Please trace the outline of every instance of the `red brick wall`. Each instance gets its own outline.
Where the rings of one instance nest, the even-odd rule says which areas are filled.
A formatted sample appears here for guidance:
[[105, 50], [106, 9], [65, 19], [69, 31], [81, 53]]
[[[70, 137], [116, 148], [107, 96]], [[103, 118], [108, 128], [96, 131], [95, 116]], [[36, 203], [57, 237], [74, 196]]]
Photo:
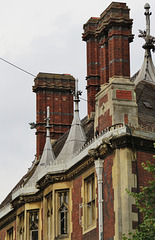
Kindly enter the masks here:
[[64, 133], [69, 130], [73, 117], [73, 96], [70, 90], [74, 90], [74, 79], [72, 76], [64, 74], [45, 74], [39, 73], [35, 80], [35, 84], [33, 90], [36, 94], [36, 128], [37, 142], [36, 146], [37, 150], [37, 158], [39, 159], [42, 153], [44, 147], [46, 131], [45, 126], [45, 121], [47, 109], [48, 105], [50, 108], [50, 114], [51, 134], [51, 139], [57, 139]]
[[121, 90], [116, 90], [116, 98], [118, 99], [131, 100], [132, 100], [132, 92], [131, 91]]
[[104, 102], [105, 104], [108, 100], [108, 92], [107, 94], [103, 96], [103, 97], [99, 99], [99, 107], [101, 107]]
[[17, 231], [16, 224], [16, 220], [14, 223], [15, 236], [15, 240], [17, 239]]
[[73, 117], [73, 95], [65, 93], [57, 92], [50, 93], [42, 92], [38, 92], [37, 95], [37, 124], [38, 122], [37, 131], [37, 156], [41, 155], [45, 142], [45, 136], [46, 132], [44, 124], [45, 123], [46, 113], [47, 106], [50, 106], [50, 124], [52, 125], [51, 132], [51, 138], [53, 139], [57, 139], [64, 133], [69, 130]]
[[99, 81], [99, 77], [97, 76], [90, 76], [88, 77], [87, 78], [87, 88], [86, 86], [87, 91], [87, 95], [88, 105], [87, 104], [88, 110], [88, 115], [90, 116], [92, 112], [95, 112], [95, 97], [98, 92], [100, 89]]
[[[137, 174], [138, 180], [138, 185], [139, 189], [138, 191], [140, 191], [140, 187], [143, 186], [143, 187], [148, 186], [148, 181], [154, 180], [152, 174], [148, 172], [142, 167], [142, 163], [146, 163], [148, 161], [155, 164], [155, 158], [153, 158], [154, 153], [150, 153], [141, 151], [137, 151], [137, 165], [135, 161], [134, 163], [133, 161], [132, 166], [132, 172], [135, 174]], [[132, 205], [132, 211], [134, 212], [138, 211], [135, 205]], [[132, 224], [134, 229], [136, 228], [138, 223], [134, 222]], [[132, 189], [132, 191], [137, 192], [137, 190], [138, 189]], [[142, 221], [142, 216], [140, 213], [140, 221]]]
[[1, 229], [3, 230], [0, 230], [0, 240], [5, 240], [6, 233], [5, 229]]
[[[81, 194], [82, 180], [82, 176], [79, 177], [73, 181], [72, 199], [73, 203], [72, 219], [73, 225], [73, 230], [71, 238], [73, 240], [81, 240], [79, 239], [86, 240], [96, 240], [98, 237], [98, 227], [87, 233], [83, 235], [82, 232], [82, 228], [79, 223], [79, 204], [83, 203], [82, 202]], [[96, 200], [98, 204], [98, 200], [96, 198]], [[82, 210], [81, 213], [82, 215]]]
[[81, 194], [82, 180], [82, 176], [80, 176], [80, 177], [74, 180], [73, 183], [72, 197], [73, 205], [72, 214], [73, 230], [71, 239], [73, 240], [82, 239], [82, 229], [79, 223], [79, 204], [83, 203], [82, 202]]
[[104, 161], [103, 168], [103, 199], [104, 223], [103, 230], [104, 238], [105, 240], [112, 239], [113, 236], [114, 238], [115, 230], [115, 222], [114, 203], [114, 192], [112, 184], [112, 173], [113, 159], [113, 155], [109, 155]]
[[99, 73], [99, 68], [98, 47], [97, 39], [93, 36], [91, 36], [87, 42], [87, 90], [88, 108], [88, 114], [90, 117], [91, 112], [95, 112], [95, 96], [99, 89], [98, 85], [99, 85], [98, 79]]
[[98, 46], [97, 39], [91, 37], [87, 42], [87, 76], [92, 75], [97, 75], [98, 73]]
[[122, 31], [118, 30], [111, 29], [109, 32], [109, 40], [108, 44], [109, 48], [109, 77], [118, 76], [130, 76], [130, 71], [129, 52], [129, 45], [128, 36], [122, 36], [129, 33], [129, 30], [127, 33], [122, 27]]
[[[100, 18], [92, 19], [94, 18], [89, 19], [84, 26], [83, 40], [87, 42], [87, 79], [88, 79], [92, 76], [98, 76], [99, 86], [105, 83], [109, 82], [109, 77], [121, 76], [130, 77], [130, 67], [129, 44], [133, 40], [133, 36], [131, 33], [132, 25], [132, 21], [129, 16], [129, 10], [125, 3], [113, 3], [101, 14]], [[89, 117], [95, 106], [95, 98], [94, 91], [88, 91], [88, 111]], [[93, 101], [94, 107], [90, 106], [91, 103], [89, 101], [90, 97]], [[90, 84], [88, 80], [87, 83], [87, 89], [89, 89]], [[96, 94], [99, 90], [98, 87]]]
[[153, 180], [153, 179], [152, 175], [144, 170], [144, 169], [141, 165], [143, 162], [146, 163], [146, 161], [150, 161], [150, 162], [155, 164], [155, 158], [153, 158], [153, 153], [148, 153], [140, 151], [137, 151], [137, 159], [138, 175], [138, 182], [140, 188], [140, 186], [144, 186], [144, 187], [148, 185], [148, 181]]
[[128, 114], [124, 114], [124, 123], [127, 124], [128, 124]]
[[13, 227], [13, 231], [15, 235], [13, 236], [15, 236], [13, 240], [16, 240], [17, 238], [17, 231], [16, 224], [16, 220], [13, 222], [12, 223], [9, 228], [9, 224], [7, 227], [8, 228], [1, 229], [0, 232], [0, 240], [5, 240], [7, 235], [7, 231]]
[[108, 127], [112, 125], [112, 116], [110, 114], [110, 110], [109, 109], [103, 114], [105, 115], [102, 114], [98, 119], [98, 131], [100, 132], [107, 128]]
[[93, 230], [83, 235], [82, 240], [97, 240], [98, 238], [98, 229], [93, 229]]
[[100, 83], [101, 85], [108, 82], [109, 80], [109, 57], [108, 42], [107, 37], [106, 35], [101, 38], [100, 38], [99, 42], [100, 48], [99, 57], [100, 77]]

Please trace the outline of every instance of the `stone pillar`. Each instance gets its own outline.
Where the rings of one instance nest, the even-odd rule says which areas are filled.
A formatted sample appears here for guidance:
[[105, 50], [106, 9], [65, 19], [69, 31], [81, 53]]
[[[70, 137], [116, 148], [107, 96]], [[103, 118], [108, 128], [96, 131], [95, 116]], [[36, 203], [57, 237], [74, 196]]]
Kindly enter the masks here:
[[137, 178], [135, 174], [133, 173], [132, 168], [132, 164], [134, 160], [134, 151], [127, 148], [123, 148], [125, 149], [116, 149], [114, 154], [114, 158], [112, 172], [112, 181], [114, 192], [114, 200], [115, 222], [115, 235], [114, 240], [122, 240], [122, 236], [124, 233], [127, 234], [130, 232], [133, 232], [133, 222], [137, 222], [138, 218], [138, 214], [134, 212], [133, 211], [132, 209], [135, 203], [134, 198], [127, 193], [126, 190], [127, 189], [131, 191], [132, 189], [137, 187]]

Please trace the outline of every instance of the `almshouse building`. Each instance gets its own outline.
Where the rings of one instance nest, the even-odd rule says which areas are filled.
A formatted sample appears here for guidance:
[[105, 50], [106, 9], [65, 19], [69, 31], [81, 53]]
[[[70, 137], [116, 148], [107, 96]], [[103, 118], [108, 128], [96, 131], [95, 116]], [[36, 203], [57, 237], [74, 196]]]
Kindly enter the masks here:
[[[145, 40], [143, 47], [145, 51], [143, 64], [140, 70], [130, 79], [130, 63], [129, 44], [133, 41], [132, 28], [132, 20], [129, 15], [129, 7], [124, 3], [112, 2], [98, 18], [90, 18], [84, 26], [83, 39], [86, 43], [87, 49], [87, 83], [88, 115], [81, 121], [79, 117], [79, 97], [81, 93], [78, 89], [78, 81], [70, 75], [46, 73], [39, 73], [34, 81], [33, 90], [36, 94], [36, 122], [31, 126], [36, 128], [37, 149], [35, 161], [25, 175], [0, 205], [0, 240], [54, 240], [58, 239], [71, 240], [94, 240], [98, 239], [111, 240], [122, 240], [122, 234], [134, 230], [139, 224], [141, 219], [133, 198], [127, 194], [126, 189], [133, 191], [139, 191], [141, 186], [145, 186], [151, 177], [142, 167], [141, 163], [147, 160], [153, 162], [155, 135], [155, 68], [152, 61], [151, 50], [155, 50], [154, 44], [155, 38], [150, 35], [150, 18], [149, 5], [145, 4], [146, 30], [139, 33]], [[74, 109], [73, 106], [73, 94], [74, 96]]]

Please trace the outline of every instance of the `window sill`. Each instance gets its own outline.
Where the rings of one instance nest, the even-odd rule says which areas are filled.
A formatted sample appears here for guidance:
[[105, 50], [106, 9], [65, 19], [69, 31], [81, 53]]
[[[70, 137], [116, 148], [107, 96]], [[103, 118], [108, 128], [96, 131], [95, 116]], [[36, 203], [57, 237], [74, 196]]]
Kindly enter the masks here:
[[69, 234], [65, 234], [55, 237], [55, 240], [64, 239], [64, 240], [69, 238]]
[[83, 231], [83, 235], [93, 230], [97, 227], [96, 224], [94, 224], [92, 225]]

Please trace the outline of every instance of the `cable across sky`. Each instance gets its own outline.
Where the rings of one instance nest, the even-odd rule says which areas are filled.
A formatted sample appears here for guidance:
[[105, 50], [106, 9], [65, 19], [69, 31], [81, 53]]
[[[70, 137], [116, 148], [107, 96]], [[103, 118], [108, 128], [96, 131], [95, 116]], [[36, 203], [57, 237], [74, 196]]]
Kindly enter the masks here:
[[19, 67], [14, 64], [13, 64], [10, 62], [2, 58], [0, 58], [0, 60], [1, 60], [10, 65], [28, 74], [34, 77], [37, 77], [35, 75]]

